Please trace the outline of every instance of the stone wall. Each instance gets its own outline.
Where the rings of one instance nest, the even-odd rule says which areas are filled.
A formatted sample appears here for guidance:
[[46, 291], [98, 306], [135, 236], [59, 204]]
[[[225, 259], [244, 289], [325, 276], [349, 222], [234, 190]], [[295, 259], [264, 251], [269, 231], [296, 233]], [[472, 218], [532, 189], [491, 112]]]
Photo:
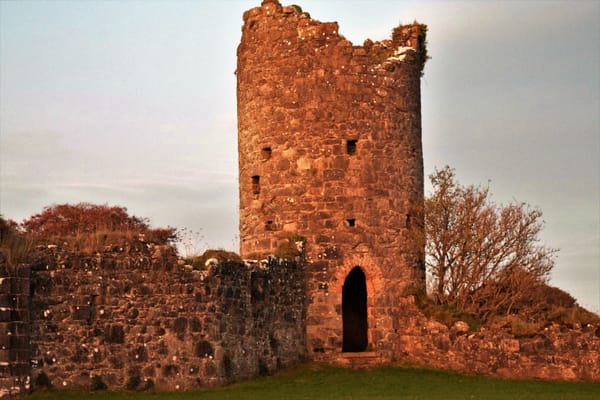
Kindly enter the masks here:
[[[1, 322], [0, 328], [24, 333], [17, 339], [13, 334], [10, 339], [10, 359], [2, 364], [2, 379], [11, 378], [19, 384], [27, 380], [31, 360], [33, 387], [47, 377], [55, 388], [90, 388], [101, 380], [112, 390], [137, 389], [153, 386], [161, 390], [183, 390], [219, 384], [264, 373], [292, 365], [305, 358], [305, 297], [304, 272], [299, 264], [272, 259], [268, 262], [251, 266], [238, 262], [213, 263], [207, 271], [199, 272], [179, 264], [171, 248], [136, 242], [130, 246], [115, 246], [91, 256], [55, 247], [41, 252], [31, 267], [31, 280], [21, 286], [32, 297], [24, 296], [21, 304], [30, 304], [18, 316], [13, 310], [11, 323]], [[21, 343], [27, 344], [22, 350], [15, 348]], [[1, 357], [6, 358], [6, 351], [2, 349]], [[25, 322], [14, 322], [17, 316]], [[2, 381], [4, 388], [8, 381]]]
[[[306, 343], [305, 273], [300, 263], [275, 260], [250, 266], [235, 262], [216, 263], [202, 273], [178, 264], [171, 248], [137, 242], [130, 246], [114, 246], [91, 256], [55, 247], [39, 252], [31, 266], [11, 267], [0, 252], [0, 317], [0, 397], [23, 392], [49, 381], [57, 389], [90, 388], [99, 379], [112, 390], [155, 388], [162, 390], [184, 390], [221, 384], [292, 366], [307, 358]], [[359, 365], [372, 361], [377, 364], [387, 361], [503, 377], [600, 381], [600, 325], [569, 328], [554, 325], [530, 337], [516, 337], [502, 330], [469, 332], [461, 326], [449, 328], [424, 316], [415, 305], [411, 296], [399, 297], [396, 337], [390, 339], [392, 356], [385, 359], [362, 352]], [[356, 362], [341, 353], [337, 361], [343, 364]]]
[[502, 329], [492, 330], [482, 328], [476, 332], [469, 332], [464, 324], [455, 324], [451, 329], [438, 322], [426, 318], [415, 305], [413, 297], [409, 296], [402, 300], [402, 319], [406, 322], [395, 348], [395, 358], [397, 362], [505, 378], [522, 379], [580, 380], [593, 381], [600, 381], [600, 324], [572, 327], [552, 325], [537, 333], [524, 337], [518, 337]]
[[30, 314], [29, 310], [30, 274], [30, 268], [25, 265], [11, 266], [4, 254], [0, 250], [0, 397], [14, 393], [18, 393], [30, 389], [30, 360], [31, 356], [30, 339]]
[[400, 291], [408, 284], [420, 285], [424, 283], [420, 260], [421, 248], [409, 239], [408, 230], [422, 225], [418, 211], [423, 197], [423, 164], [421, 139], [420, 80], [426, 56], [424, 25], [416, 24], [396, 27], [390, 40], [354, 45], [340, 34], [337, 22], [318, 22], [297, 6], [282, 6], [277, 0], [264, 0], [262, 5], [246, 11], [238, 53], [237, 77], [241, 255], [270, 254], [289, 238], [297, 234], [307, 239], [308, 299], [308, 350], [312, 358], [326, 359], [342, 351], [344, 338], [351, 336], [343, 332], [343, 285], [350, 272], [357, 266], [364, 275], [367, 288], [367, 339], [361, 348], [371, 347], [383, 356], [390, 357]]

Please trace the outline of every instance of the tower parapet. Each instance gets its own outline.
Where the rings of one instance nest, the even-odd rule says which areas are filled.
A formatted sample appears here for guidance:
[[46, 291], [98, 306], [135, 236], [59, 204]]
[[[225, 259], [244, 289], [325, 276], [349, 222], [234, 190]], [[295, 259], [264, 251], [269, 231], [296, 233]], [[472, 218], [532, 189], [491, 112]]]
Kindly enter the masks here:
[[243, 257], [270, 254], [292, 237], [300, 236], [306, 239], [307, 280], [308, 284], [307, 348], [314, 358], [342, 351], [362, 351], [372, 349], [382, 356], [390, 356], [398, 327], [399, 297], [406, 286], [424, 284], [421, 261], [422, 249], [408, 232], [422, 226], [420, 213], [423, 196], [423, 161], [421, 140], [420, 79], [426, 58], [425, 38], [426, 26], [416, 23], [394, 28], [391, 39], [356, 46], [340, 35], [337, 22], [319, 22], [296, 6], [282, 6], [277, 0], [263, 0], [262, 5], [245, 12], [238, 54], [237, 78], [240, 203], [240, 250]]

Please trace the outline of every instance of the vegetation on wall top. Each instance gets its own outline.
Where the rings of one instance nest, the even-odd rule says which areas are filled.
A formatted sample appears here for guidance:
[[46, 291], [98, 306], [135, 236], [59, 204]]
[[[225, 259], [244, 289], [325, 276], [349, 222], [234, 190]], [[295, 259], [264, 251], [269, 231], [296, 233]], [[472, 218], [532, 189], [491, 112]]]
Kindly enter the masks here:
[[27, 255], [36, 245], [67, 244], [80, 251], [87, 252], [93, 252], [101, 250], [104, 246], [137, 240], [163, 245], [173, 245], [178, 236], [175, 228], [151, 228], [147, 219], [129, 215], [125, 207], [92, 204], [88, 203], [54, 205], [44, 208], [42, 212], [29, 217], [19, 224], [13, 221], [7, 221], [0, 218], [1, 244], [3, 249], [11, 255], [11, 262], [22, 262], [26, 259]]

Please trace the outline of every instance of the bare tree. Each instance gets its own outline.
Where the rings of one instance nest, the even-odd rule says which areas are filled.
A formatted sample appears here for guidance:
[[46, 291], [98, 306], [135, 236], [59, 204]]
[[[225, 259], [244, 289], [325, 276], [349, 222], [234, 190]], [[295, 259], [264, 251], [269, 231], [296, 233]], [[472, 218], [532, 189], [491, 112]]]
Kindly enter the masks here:
[[510, 313], [515, 303], [524, 301], [530, 294], [529, 288], [538, 283], [545, 282], [554, 264], [555, 249], [549, 248], [539, 243], [538, 235], [544, 224], [541, 211], [522, 203], [512, 203], [505, 206], [496, 205], [490, 199], [489, 189], [478, 186], [462, 186], [456, 181], [454, 169], [447, 167], [437, 170], [429, 177], [434, 189], [433, 194], [425, 200], [426, 268], [432, 280], [430, 286], [437, 302], [452, 305], [461, 310], [480, 315], [485, 319], [492, 314]]

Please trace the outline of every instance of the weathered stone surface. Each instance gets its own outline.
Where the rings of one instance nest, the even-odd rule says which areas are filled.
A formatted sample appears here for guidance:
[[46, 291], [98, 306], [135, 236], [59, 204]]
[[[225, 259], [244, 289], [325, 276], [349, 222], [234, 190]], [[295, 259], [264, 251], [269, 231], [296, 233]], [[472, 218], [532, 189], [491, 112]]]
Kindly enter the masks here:
[[[20, 280], [5, 300], [11, 304], [10, 313], [3, 313], [0, 322], [0, 395], [26, 391], [42, 372], [58, 388], [90, 388], [93, 376], [100, 377], [110, 389], [121, 390], [139, 381], [141, 386], [150, 381], [160, 390], [181, 390], [213, 385], [258, 375], [260, 366], [271, 371], [292, 365], [305, 358], [305, 302], [304, 271], [301, 265], [272, 259], [267, 265], [250, 267], [243, 263], [229, 262], [214, 264], [206, 272], [193, 271], [180, 264], [172, 248], [144, 243], [135, 243], [117, 254], [108, 251], [90, 256], [56, 246], [39, 254], [31, 268], [23, 266], [32, 276], [8, 266], [5, 259], [0, 259], [2, 285], [7, 281]], [[161, 254], [160, 260], [151, 256], [159, 250]]]
[[[176, 258], [172, 248], [138, 241], [118, 244], [92, 255], [53, 245], [34, 255], [31, 265], [12, 266], [0, 251], [0, 397], [28, 391], [31, 382], [63, 388], [88, 388], [97, 376], [112, 390], [154, 387], [166, 390], [181, 390], [233, 381], [295, 364], [307, 357], [355, 366], [369, 366], [387, 362], [408, 363], [504, 377], [600, 380], [600, 326], [550, 327], [532, 337], [518, 338], [503, 331], [471, 331], [461, 323], [449, 328], [422, 315], [411, 296], [402, 296], [405, 286], [424, 284], [419, 258], [422, 249], [407, 245], [411, 226], [419, 226], [418, 203], [423, 196], [419, 84], [424, 57], [418, 25], [396, 28], [392, 40], [355, 46], [337, 34], [337, 23], [319, 23], [294, 6], [282, 7], [277, 0], [264, 0], [262, 5], [245, 12], [238, 68], [241, 233], [242, 255], [271, 253], [295, 234], [307, 238], [303, 259], [291, 263], [273, 259], [252, 264], [209, 260], [206, 271], [193, 271]], [[344, 287], [354, 287], [352, 297], [366, 297], [356, 308], [364, 332], [356, 332], [363, 351], [341, 353], [346, 337]], [[291, 246], [303, 245], [303, 240], [293, 240]]]
[[566, 329], [557, 325], [553, 325], [532, 337], [517, 337], [503, 330], [490, 330], [482, 329], [476, 332], [466, 332], [459, 335], [454, 328], [450, 329], [441, 324], [431, 321], [424, 317], [409, 297], [403, 300], [403, 330], [395, 349], [396, 361], [403, 363], [409, 363], [438, 368], [509, 378], [522, 378], [600, 381], [600, 340], [594, 333], [596, 327], [590, 326], [578, 329]]
[[[342, 350], [342, 288], [349, 272], [358, 266], [365, 274], [368, 296], [368, 346], [389, 361], [392, 347], [386, 330], [399, 315], [398, 298], [407, 285], [423, 285], [419, 245], [409, 244], [407, 219], [411, 217], [418, 227], [420, 203], [423, 197], [423, 171], [420, 104], [420, 78], [425, 58], [423, 26], [416, 24], [395, 28], [392, 39], [374, 43], [369, 41], [363, 46], [354, 46], [338, 33], [338, 23], [323, 23], [313, 19], [296, 7], [283, 7], [276, 1], [269, 1], [245, 13], [241, 40], [238, 50], [238, 107], [241, 255], [271, 254], [291, 235], [306, 237], [306, 254], [311, 285], [308, 294], [308, 352], [313, 358], [332, 359]], [[314, 262], [319, 268], [310, 268]]]

